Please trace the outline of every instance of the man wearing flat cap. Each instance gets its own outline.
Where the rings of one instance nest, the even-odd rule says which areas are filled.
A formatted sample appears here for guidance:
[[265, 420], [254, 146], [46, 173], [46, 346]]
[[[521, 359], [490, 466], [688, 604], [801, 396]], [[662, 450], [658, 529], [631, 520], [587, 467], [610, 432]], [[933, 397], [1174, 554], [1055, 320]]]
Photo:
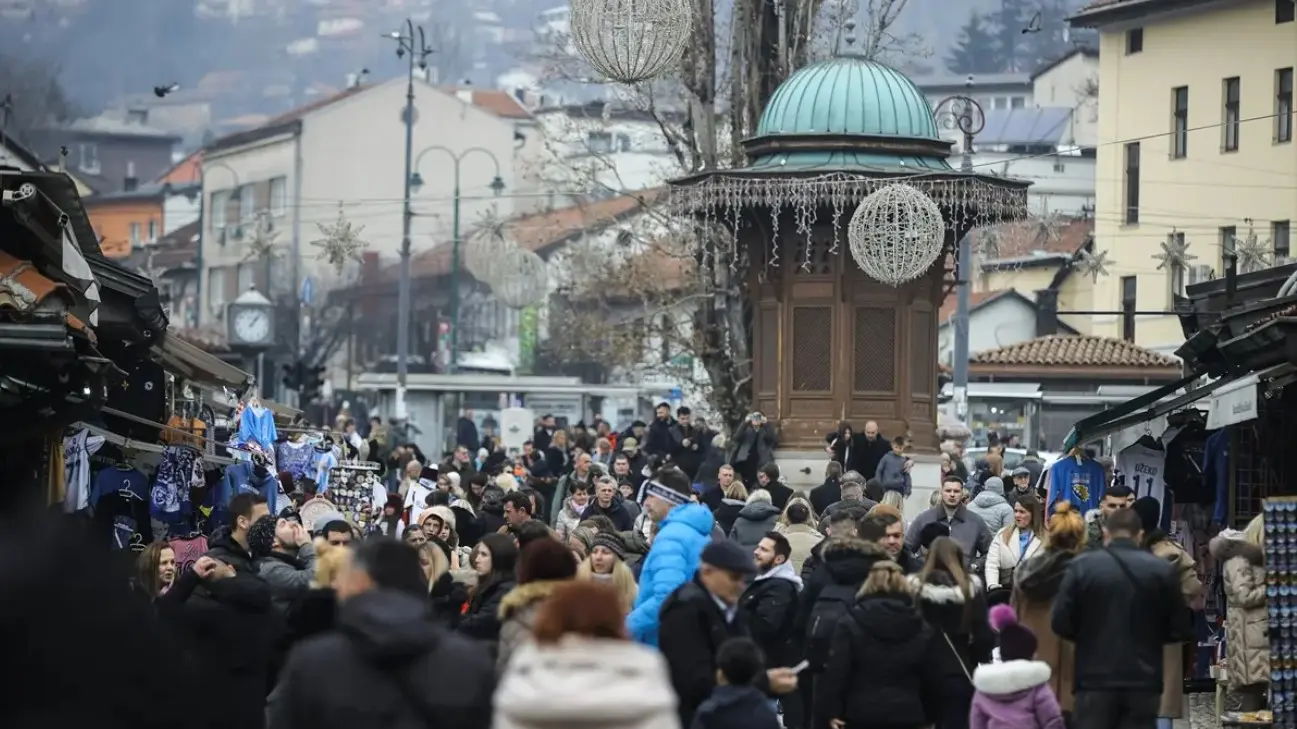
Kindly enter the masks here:
[[[678, 695], [681, 726], [689, 727], [699, 706], [711, 695], [716, 683], [715, 656], [721, 644], [733, 637], [750, 637], [748, 625], [739, 610], [739, 600], [747, 584], [758, 572], [752, 553], [728, 540], [716, 540], [705, 545], [695, 577], [678, 588], [661, 604], [659, 646], [667, 661], [673, 686]], [[797, 683], [796, 674], [786, 667], [769, 669], [759, 686], [772, 693], [780, 694], [795, 690]]]

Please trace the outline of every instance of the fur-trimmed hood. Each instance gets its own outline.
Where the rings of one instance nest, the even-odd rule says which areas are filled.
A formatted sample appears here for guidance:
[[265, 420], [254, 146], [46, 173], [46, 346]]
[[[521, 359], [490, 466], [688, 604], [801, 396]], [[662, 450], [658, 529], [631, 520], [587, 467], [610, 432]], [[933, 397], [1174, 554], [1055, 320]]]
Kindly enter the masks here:
[[859, 585], [866, 579], [872, 566], [880, 560], [891, 559], [886, 551], [879, 545], [854, 537], [831, 537], [820, 543], [820, 557], [831, 579], [837, 584]]
[[[941, 580], [924, 582], [920, 575], [914, 574], [907, 577], [911, 584], [916, 588], [919, 599], [925, 602], [937, 604], [957, 604], [962, 605], [965, 601], [964, 593], [957, 585], [943, 583], [954, 582], [943, 573], [935, 572], [929, 578], [940, 576]], [[983, 586], [981, 578], [976, 575], [969, 575], [971, 594], [976, 595], [982, 592]]]
[[557, 587], [567, 582], [562, 580], [542, 580], [519, 585], [506, 594], [501, 600], [498, 614], [500, 621], [506, 620], [518, 612], [536, 605], [549, 597]]
[[1258, 566], [1264, 565], [1264, 556], [1261, 548], [1243, 539], [1242, 533], [1223, 533], [1215, 537], [1210, 541], [1209, 550], [1214, 559], [1221, 564], [1235, 557], [1244, 557], [1251, 565]]
[[974, 671], [973, 684], [977, 691], [987, 696], [1012, 700], [1022, 693], [1049, 682], [1052, 674], [1050, 666], [1046, 662], [1035, 660], [1014, 660], [995, 664], [979, 664]]

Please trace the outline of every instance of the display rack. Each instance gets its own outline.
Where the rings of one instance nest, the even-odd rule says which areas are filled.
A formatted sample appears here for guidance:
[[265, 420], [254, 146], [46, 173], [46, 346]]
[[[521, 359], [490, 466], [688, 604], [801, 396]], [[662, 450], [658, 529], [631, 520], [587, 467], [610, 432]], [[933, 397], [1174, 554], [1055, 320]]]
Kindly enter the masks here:
[[329, 470], [329, 496], [346, 519], [354, 526], [364, 531], [371, 521], [375, 498], [375, 488], [381, 486], [377, 464], [361, 462], [345, 462]]
[[1267, 606], [1271, 680], [1270, 685], [1270, 705], [1272, 725], [1279, 729], [1297, 729], [1297, 636], [1292, 629], [1297, 622], [1297, 497], [1270, 497], [1263, 502], [1265, 534], [1264, 545], [1267, 582]]

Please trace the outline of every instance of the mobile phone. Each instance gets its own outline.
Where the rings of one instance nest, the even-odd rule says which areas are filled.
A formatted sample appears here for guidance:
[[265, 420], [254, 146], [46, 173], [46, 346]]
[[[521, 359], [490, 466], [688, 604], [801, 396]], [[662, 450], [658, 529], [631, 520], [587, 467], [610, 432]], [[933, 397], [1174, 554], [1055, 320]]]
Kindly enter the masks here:
[[804, 670], [809, 667], [808, 661], [804, 660], [790, 669], [794, 674], [798, 674]]

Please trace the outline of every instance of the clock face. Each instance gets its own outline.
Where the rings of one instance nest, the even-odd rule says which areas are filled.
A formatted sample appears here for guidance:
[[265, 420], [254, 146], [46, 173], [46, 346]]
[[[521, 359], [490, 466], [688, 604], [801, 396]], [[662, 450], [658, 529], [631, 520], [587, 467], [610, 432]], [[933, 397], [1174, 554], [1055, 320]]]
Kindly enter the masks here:
[[236, 312], [233, 321], [235, 335], [243, 342], [254, 343], [262, 343], [268, 341], [270, 334], [270, 320], [268, 311], [257, 309], [243, 309]]

